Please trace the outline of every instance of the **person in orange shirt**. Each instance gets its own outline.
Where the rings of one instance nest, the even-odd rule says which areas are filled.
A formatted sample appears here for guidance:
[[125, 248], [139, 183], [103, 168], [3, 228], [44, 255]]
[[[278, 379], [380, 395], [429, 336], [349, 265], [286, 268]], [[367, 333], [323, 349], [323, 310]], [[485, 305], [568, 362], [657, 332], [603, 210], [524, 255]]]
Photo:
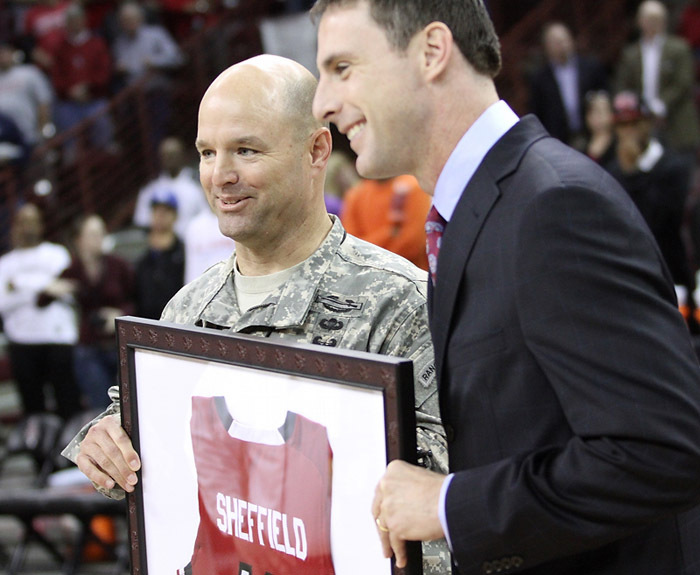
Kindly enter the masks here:
[[428, 270], [428, 262], [426, 252], [425, 220], [431, 204], [431, 198], [420, 187], [416, 179], [412, 176], [403, 175], [394, 178], [379, 180], [363, 180], [348, 191], [345, 196], [341, 215], [341, 221], [348, 233], [402, 256], [424, 270]]

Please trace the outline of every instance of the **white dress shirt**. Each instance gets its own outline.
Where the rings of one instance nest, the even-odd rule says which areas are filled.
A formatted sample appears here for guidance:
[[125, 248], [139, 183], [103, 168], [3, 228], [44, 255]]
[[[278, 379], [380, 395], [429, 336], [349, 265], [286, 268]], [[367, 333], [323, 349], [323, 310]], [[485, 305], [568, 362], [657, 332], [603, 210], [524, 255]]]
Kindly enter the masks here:
[[[467, 185], [489, 151], [520, 119], [512, 110], [505, 101], [501, 100], [491, 106], [478, 118], [461, 139], [449, 157], [437, 181], [433, 200], [433, 204], [442, 217], [449, 222], [460, 199]], [[446, 496], [453, 474], [449, 474], [443, 483], [438, 508], [440, 521], [450, 549], [452, 548], [446, 517], [445, 504]]]

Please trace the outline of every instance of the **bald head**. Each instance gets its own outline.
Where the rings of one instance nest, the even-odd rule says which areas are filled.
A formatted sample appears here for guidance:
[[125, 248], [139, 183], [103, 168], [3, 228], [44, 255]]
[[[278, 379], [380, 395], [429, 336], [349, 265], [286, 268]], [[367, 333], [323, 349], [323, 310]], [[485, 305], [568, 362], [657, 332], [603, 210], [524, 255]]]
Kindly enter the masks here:
[[216, 97], [239, 98], [258, 103], [258, 107], [269, 112], [279, 113], [283, 120], [298, 129], [301, 134], [306, 135], [325, 125], [314, 118], [312, 108], [317, 82], [316, 78], [303, 66], [292, 60], [283, 57], [271, 55], [260, 55], [233, 65], [220, 74], [212, 83], [203, 96], [201, 106], [209, 99]]
[[652, 38], [655, 36], [666, 32], [668, 13], [664, 4], [657, 0], [646, 0], [640, 4], [637, 13], [637, 25], [643, 38]]

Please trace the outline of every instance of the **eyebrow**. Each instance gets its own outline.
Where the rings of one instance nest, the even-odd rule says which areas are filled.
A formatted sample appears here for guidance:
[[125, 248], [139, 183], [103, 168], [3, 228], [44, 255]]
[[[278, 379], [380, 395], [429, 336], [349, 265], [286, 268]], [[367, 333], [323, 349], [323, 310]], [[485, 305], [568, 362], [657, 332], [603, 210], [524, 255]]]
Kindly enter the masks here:
[[350, 55], [347, 53], [336, 53], [330, 55], [324, 59], [321, 66], [325, 69], [330, 68], [335, 61], [350, 59]]
[[[265, 145], [263, 141], [259, 138], [255, 136], [241, 136], [243, 137], [231, 138], [226, 141], [230, 145], [242, 146], [244, 147], [249, 146], [259, 148]], [[208, 147], [209, 145], [206, 140], [198, 139], [195, 142], [195, 147], [199, 149]]]

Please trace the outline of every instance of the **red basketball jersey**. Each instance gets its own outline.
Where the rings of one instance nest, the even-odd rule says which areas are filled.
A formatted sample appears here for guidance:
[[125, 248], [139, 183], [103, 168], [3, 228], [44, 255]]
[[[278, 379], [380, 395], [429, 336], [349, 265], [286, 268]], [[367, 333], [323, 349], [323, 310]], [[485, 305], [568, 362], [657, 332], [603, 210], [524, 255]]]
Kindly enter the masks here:
[[280, 445], [267, 445], [234, 438], [228, 432], [232, 420], [223, 397], [209, 398], [193, 396], [191, 426], [194, 456], [197, 472], [200, 521], [191, 563], [193, 575], [334, 575], [330, 543], [331, 483], [332, 452], [325, 427], [292, 412], [288, 413], [285, 423], [279, 430], [285, 442]]

